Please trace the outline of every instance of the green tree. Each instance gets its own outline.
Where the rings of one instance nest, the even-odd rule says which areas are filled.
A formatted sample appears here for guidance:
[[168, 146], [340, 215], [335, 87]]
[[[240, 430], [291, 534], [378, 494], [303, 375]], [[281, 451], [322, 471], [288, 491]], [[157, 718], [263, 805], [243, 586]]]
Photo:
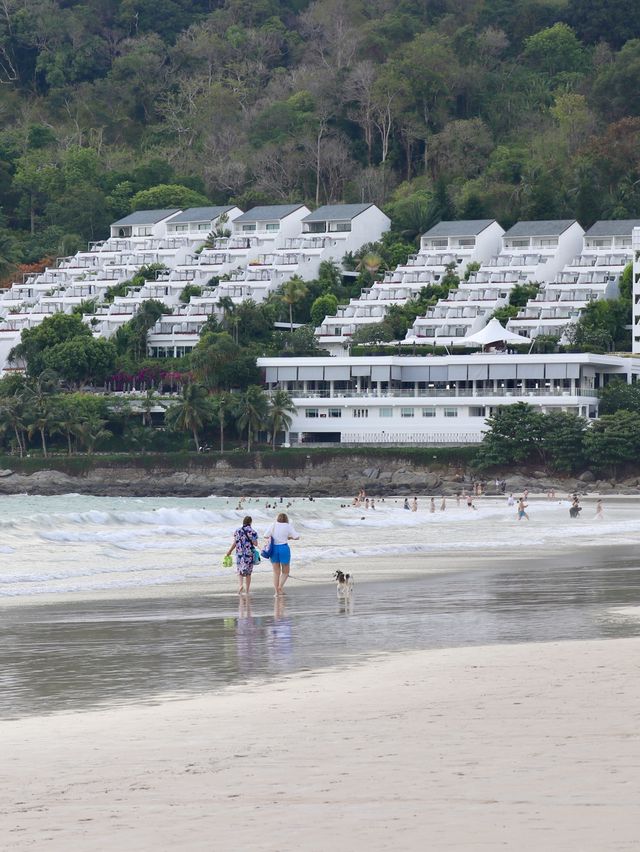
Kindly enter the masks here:
[[314, 300], [311, 309], [311, 321], [315, 327], [320, 326], [325, 316], [334, 316], [337, 314], [338, 302], [337, 297], [329, 292], [324, 295], [320, 296]]
[[218, 423], [219, 431], [220, 452], [224, 453], [224, 437], [225, 427], [230, 417], [234, 413], [233, 396], [225, 392], [220, 392], [213, 400], [213, 408], [215, 417]]
[[214, 412], [212, 402], [205, 387], [195, 383], [189, 383], [184, 386], [180, 401], [173, 404], [167, 411], [165, 419], [170, 428], [176, 431], [186, 431], [192, 434], [196, 451], [200, 450], [200, 440], [199, 435], [204, 427], [214, 418]]
[[94, 339], [93, 337], [81, 336], [55, 345], [43, 353], [43, 361], [45, 368], [53, 371], [62, 379], [77, 387], [87, 383], [101, 384], [114, 371], [116, 359], [116, 349], [113, 343], [104, 339]]
[[584, 462], [584, 438], [587, 427], [587, 423], [585, 419], [571, 412], [551, 411], [544, 416], [542, 442], [545, 457], [549, 466], [555, 471], [569, 473], [579, 470]]
[[586, 70], [588, 59], [588, 54], [571, 28], [560, 22], [531, 36], [526, 39], [523, 54], [524, 59], [535, 69], [553, 76], [561, 72], [582, 72]]
[[131, 199], [131, 211], [178, 208], [183, 209], [193, 207], [207, 206], [211, 203], [205, 196], [187, 187], [176, 184], [163, 184], [137, 192]]
[[281, 431], [287, 432], [290, 428], [292, 420], [292, 414], [296, 413], [296, 408], [288, 392], [279, 388], [271, 396], [269, 402], [268, 420], [272, 435], [272, 447], [275, 452], [277, 434]]
[[30, 329], [24, 329], [21, 333], [21, 342], [12, 349], [9, 355], [9, 359], [14, 362], [22, 360], [26, 363], [27, 372], [31, 377], [40, 375], [47, 367], [45, 360], [45, 352], [52, 349], [58, 345], [79, 337], [92, 337], [91, 330], [86, 326], [79, 315], [58, 313], [44, 319], [40, 324]]
[[288, 305], [289, 313], [290, 331], [293, 331], [293, 306], [303, 299], [307, 292], [307, 286], [301, 277], [296, 275], [283, 284], [281, 288], [281, 297], [284, 303]]
[[598, 471], [610, 470], [612, 476], [616, 476], [618, 469], [623, 465], [636, 461], [640, 452], [640, 414], [633, 411], [619, 410], [613, 414], [605, 414], [593, 423], [584, 435], [584, 448], [587, 461]]
[[191, 366], [197, 381], [210, 390], [218, 389], [224, 381], [226, 367], [238, 359], [240, 349], [227, 332], [216, 333], [206, 331], [201, 334], [199, 342], [191, 352]]
[[250, 452], [253, 434], [258, 430], [265, 427], [268, 419], [268, 400], [266, 395], [259, 386], [251, 386], [237, 399], [236, 408], [236, 415], [238, 428], [241, 434], [246, 431], [247, 435], [247, 451]]
[[613, 414], [620, 410], [624, 410], [640, 414], [640, 383], [629, 384], [621, 379], [615, 379], [607, 384], [600, 394], [599, 409], [599, 415]]
[[42, 373], [37, 379], [31, 381], [25, 386], [24, 395], [28, 424], [27, 428], [30, 439], [37, 431], [40, 435], [44, 459], [48, 457], [46, 435], [55, 418], [55, 407], [54, 394], [58, 386], [57, 376], [50, 371]]
[[527, 403], [517, 403], [513, 405], [501, 406], [487, 421], [488, 429], [484, 436], [476, 461], [479, 467], [487, 468], [515, 464], [524, 464], [541, 457], [544, 432], [544, 414]]

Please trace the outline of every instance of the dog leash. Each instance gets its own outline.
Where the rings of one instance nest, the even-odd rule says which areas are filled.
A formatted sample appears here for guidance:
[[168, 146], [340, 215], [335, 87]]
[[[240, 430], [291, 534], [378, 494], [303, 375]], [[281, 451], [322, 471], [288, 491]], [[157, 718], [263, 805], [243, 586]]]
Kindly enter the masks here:
[[295, 575], [289, 574], [289, 578], [302, 582], [305, 582], [313, 584], [320, 584], [324, 585], [332, 581], [312, 580], [308, 579], [299, 577]]

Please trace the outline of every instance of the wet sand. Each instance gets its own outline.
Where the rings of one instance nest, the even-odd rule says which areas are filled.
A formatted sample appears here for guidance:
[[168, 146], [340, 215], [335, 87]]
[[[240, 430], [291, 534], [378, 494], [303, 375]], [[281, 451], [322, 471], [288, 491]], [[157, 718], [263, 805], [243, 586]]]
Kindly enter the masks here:
[[150, 849], [210, 850], [214, 848], [314, 852], [358, 850], [476, 850], [502, 848], [530, 852], [545, 850], [615, 851], [637, 849], [637, 805], [640, 792], [640, 687], [637, 638], [605, 641], [474, 647], [395, 654], [345, 670], [290, 676], [269, 684], [229, 688], [217, 695], [175, 702], [4, 722], [1, 729], [0, 825], [5, 851], [27, 849], [146, 852]]

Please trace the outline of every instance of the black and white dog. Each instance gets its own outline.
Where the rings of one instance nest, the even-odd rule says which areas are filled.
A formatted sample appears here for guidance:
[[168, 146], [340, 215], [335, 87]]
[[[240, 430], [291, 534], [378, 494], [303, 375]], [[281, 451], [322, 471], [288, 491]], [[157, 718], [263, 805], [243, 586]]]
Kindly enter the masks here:
[[336, 570], [334, 574], [334, 578], [336, 582], [337, 594], [337, 598], [348, 598], [352, 594], [354, 583], [352, 575], [346, 574], [339, 570]]

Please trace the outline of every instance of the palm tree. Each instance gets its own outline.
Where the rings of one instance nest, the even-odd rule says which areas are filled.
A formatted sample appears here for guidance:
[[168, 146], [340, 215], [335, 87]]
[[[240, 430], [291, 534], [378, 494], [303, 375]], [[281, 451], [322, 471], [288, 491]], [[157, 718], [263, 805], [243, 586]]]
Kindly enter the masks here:
[[200, 448], [199, 433], [207, 422], [213, 418], [213, 407], [206, 389], [202, 385], [191, 383], [184, 386], [181, 400], [173, 405], [167, 411], [165, 419], [169, 426], [176, 431], [191, 431], [197, 453]]
[[96, 417], [92, 417], [85, 420], [81, 423], [76, 424], [74, 431], [77, 436], [86, 449], [88, 454], [93, 454], [96, 443], [101, 440], [111, 437], [112, 432], [104, 427], [107, 421]]
[[231, 410], [233, 401], [232, 396], [228, 393], [222, 391], [214, 400], [214, 411], [219, 424], [220, 446], [220, 452], [224, 453], [224, 431], [226, 419]]
[[295, 275], [282, 285], [282, 299], [289, 307], [290, 331], [293, 331], [293, 322], [292, 313], [293, 305], [302, 300], [307, 294], [307, 287], [301, 276]]
[[252, 435], [261, 426], [266, 423], [268, 415], [268, 401], [265, 393], [257, 386], [249, 386], [245, 392], [239, 397], [236, 410], [238, 427], [240, 432], [247, 430], [247, 451], [250, 452]]
[[75, 433], [78, 425], [78, 417], [73, 405], [63, 397], [57, 401], [53, 415], [53, 420], [49, 428], [50, 434], [62, 434], [67, 438], [68, 455], [72, 456], [72, 437]]
[[44, 458], [48, 458], [46, 437], [46, 433], [55, 417], [55, 408], [53, 394], [57, 387], [58, 381], [56, 375], [50, 371], [44, 371], [34, 382], [25, 387], [24, 396], [31, 422], [28, 426], [28, 434], [30, 438], [36, 431], [40, 434]]
[[276, 436], [279, 431], [288, 431], [291, 425], [292, 419], [291, 415], [296, 412], [296, 408], [290, 396], [287, 391], [280, 389], [274, 392], [270, 400], [269, 411], [269, 421], [272, 434], [272, 445], [274, 452], [276, 448]]
[[25, 427], [25, 420], [24, 401], [21, 395], [16, 394], [6, 397], [0, 398], [0, 423], [8, 429], [13, 429], [15, 436], [20, 458], [24, 456], [24, 445], [23, 434]]

